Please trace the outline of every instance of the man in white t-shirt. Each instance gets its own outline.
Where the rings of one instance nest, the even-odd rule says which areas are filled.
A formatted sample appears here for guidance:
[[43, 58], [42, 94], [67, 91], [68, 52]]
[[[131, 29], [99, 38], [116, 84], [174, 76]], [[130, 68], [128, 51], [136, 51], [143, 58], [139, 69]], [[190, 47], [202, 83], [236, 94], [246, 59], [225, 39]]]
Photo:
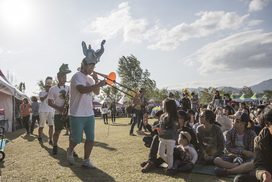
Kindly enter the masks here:
[[[87, 49], [85, 42], [82, 43], [84, 55], [86, 56], [82, 61], [81, 66], [81, 70], [73, 75], [71, 79], [70, 86], [70, 98], [69, 117], [71, 133], [71, 139], [69, 143], [69, 147], [67, 150], [67, 157], [68, 163], [72, 165], [74, 163], [73, 150], [77, 144], [81, 143], [83, 139], [83, 131], [85, 132], [86, 138], [84, 149], [84, 158], [82, 162], [82, 166], [91, 169], [97, 169], [91, 162], [89, 158], [93, 147], [95, 122], [92, 101], [92, 93], [98, 95], [100, 91], [100, 87], [106, 85], [106, 80], [98, 81], [97, 75], [93, 72], [95, 65], [98, 61], [104, 50], [103, 44], [104, 46], [105, 41], [103, 40], [101, 43], [101, 49], [95, 52], [91, 49]], [[90, 74], [93, 78], [89, 77]]]
[[[61, 130], [67, 126], [68, 130], [70, 130], [70, 126], [68, 116], [62, 115], [63, 111], [65, 102], [68, 102], [69, 97], [68, 92], [69, 86], [65, 85], [66, 81], [66, 74], [70, 73], [71, 72], [68, 67], [68, 64], [61, 64], [63, 65], [59, 68], [59, 72], [57, 73], [58, 85], [55, 86], [50, 89], [48, 95], [48, 105], [55, 109], [54, 122], [55, 127], [55, 131], [53, 135], [53, 155], [56, 155], [58, 152], [57, 144]], [[69, 134], [69, 139], [70, 141], [71, 137]], [[77, 156], [75, 152], [73, 156]]]
[[52, 77], [47, 77], [45, 81], [45, 91], [43, 91], [39, 93], [39, 97], [41, 101], [41, 104], [39, 110], [40, 121], [39, 124], [39, 132], [38, 141], [41, 143], [43, 143], [42, 136], [44, 126], [45, 128], [46, 122], [46, 121], [48, 122], [49, 130], [49, 144], [52, 145], [53, 145], [52, 137], [53, 133], [53, 124], [54, 126], [53, 117], [53, 112], [54, 112], [53, 108], [48, 105], [48, 94], [50, 87], [51, 89], [52, 81]]

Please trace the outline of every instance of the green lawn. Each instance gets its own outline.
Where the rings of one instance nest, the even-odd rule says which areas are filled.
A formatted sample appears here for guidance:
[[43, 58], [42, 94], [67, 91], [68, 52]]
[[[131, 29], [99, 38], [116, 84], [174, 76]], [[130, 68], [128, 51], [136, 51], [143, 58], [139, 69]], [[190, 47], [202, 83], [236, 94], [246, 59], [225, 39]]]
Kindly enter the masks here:
[[[52, 155], [52, 147], [48, 143], [48, 127], [44, 128], [45, 136], [43, 134], [44, 144], [40, 145], [37, 139], [37, 128], [35, 128], [34, 135], [26, 135], [25, 129], [21, 129], [14, 132], [5, 134], [10, 141], [6, 144], [4, 151], [6, 155], [5, 159], [0, 164], [2, 177], [2, 181], [74, 181], [149, 181], [191, 181], [196, 182], [225, 181], [229, 182], [233, 180], [232, 178], [219, 178], [215, 176], [190, 173], [180, 173], [174, 176], [167, 176], [163, 174], [162, 168], [156, 169], [147, 174], [142, 173], [140, 163], [147, 160], [149, 151], [143, 144], [141, 136], [129, 136], [130, 125], [128, 125], [130, 118], [117, 118], [116, 124], [104, 125], [100, 119], [96, 119], [96, 131], [94, 147], [90, 158], [97, 169], [95, 170], [89, 170], [81, 167], [81, 163], [83, 156], [83, 152], [84, 144], [82, 143], [76, 146], [75, 150], [79, 156], [75, 161], [74, 165], [70, 166], [67, 162], [66, 157], [66, 150], [68, 146], [68, 136], [63, 136], [65, 130], [61, 133], [58, 144], [60, 152], [56, 155]], [[154, 119], [148, 122], [153, 123]]]

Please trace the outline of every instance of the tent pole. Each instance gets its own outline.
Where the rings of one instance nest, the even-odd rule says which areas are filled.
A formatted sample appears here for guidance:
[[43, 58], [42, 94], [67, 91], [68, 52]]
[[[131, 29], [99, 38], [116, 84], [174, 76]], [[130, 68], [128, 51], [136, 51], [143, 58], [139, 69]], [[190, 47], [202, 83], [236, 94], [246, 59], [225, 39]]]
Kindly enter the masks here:
[[13, 108], [12, 122], [12, 131], [16, 131], [15, 122], [15, 98], [16, 97], [12, 96]]

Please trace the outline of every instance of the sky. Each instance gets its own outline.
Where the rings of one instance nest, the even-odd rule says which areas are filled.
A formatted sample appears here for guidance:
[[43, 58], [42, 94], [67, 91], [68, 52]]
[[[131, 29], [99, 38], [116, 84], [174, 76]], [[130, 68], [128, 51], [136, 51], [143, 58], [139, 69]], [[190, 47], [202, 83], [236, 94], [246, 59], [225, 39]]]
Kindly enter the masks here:
[[[150, 78], [156, 81], [158, 89], [166, 88], [170, 90], [180, 90], [187, 88], [230, 86], [235, 87], [251, 86], [272, 78], [272, 0], [170, 0], [135, 0], [131, 1], [109, 0], [94, 1], [86, 0], [73, 0], [69, 1], [61, 0], [0, 0], [0, 68], [5, 75], [12, 75], [14, 85], [25, 81], [27, 95], [31, 96], [39, 92], [38, 81], [43, 80], [48, 76], [56, 77], [59, 68], [63, 63], [68, 64], [72, 73], [67, 75], [68, 81], [76, 71], [84, 57], [81, 44], [83, 40], [95, 50], [99, 49], [101, 41], [105, 39], [105, 51], [95, 69], [96, 71], [107, 75], [111, 72], [117, 72], [119, 58], [134, 55], [141, 63], [141, 69], [146, 69], [151, 73]], [[117, 74], [117, 83], [119, 79]]]

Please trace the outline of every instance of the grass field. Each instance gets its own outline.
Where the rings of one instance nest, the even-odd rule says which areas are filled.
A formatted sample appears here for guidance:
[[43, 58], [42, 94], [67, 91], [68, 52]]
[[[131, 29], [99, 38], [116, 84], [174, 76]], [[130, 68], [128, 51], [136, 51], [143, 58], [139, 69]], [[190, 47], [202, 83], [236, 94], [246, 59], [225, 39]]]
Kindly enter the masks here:
[[[225, 181], [229, 182], [233, 180], [232, 178], [219, 178], [215, 176], [190, 173], [180, 173], [174, 176], [167, 176], [163, 174], [162, 168], [158, 168], [146, 174], [142, 173], [140, 163], [147, 160], [149, 151], [143, 144], [141, 136], [129, 136], [130, 125], [128, 125], [130, 118], [117, 118], [116, 124], [105, 125], [100, 119], [96, 119], [96, 130], [94, 146], [91, 156], [92, 163], [98, 168], [95, 170], [89, 170], [81, 167], [84, 144], [82, 143], [76, 146], [75, 150], [79, 156], [75, 161], [74, 165], [70, 166], [66, 159], [66, 150], [68, 146], [68, 136], [63, 136], [65, 130], [62, 131], [58, 144], [59, 148], [57, 155], [52, 155], [52, 146], [48, 144], [48, 127], [43, 128], [45, 135], [43, 135], [44, 144], [40, 145], [37, 139], [38, 131], [36, 127], [33, 135], [27, 135], [24, 128], [17, 131], [5, 134], [9, 141], [6, 145], [4, 150], [6, 157], [0, 164], [2, 176], [2, 181], [60, 181], [136, 181], [189, 181], [198, 182]], [[153, 123], [154, 119], [148, 122]], [[135, 130], [137, 129], [135, 125]]]

